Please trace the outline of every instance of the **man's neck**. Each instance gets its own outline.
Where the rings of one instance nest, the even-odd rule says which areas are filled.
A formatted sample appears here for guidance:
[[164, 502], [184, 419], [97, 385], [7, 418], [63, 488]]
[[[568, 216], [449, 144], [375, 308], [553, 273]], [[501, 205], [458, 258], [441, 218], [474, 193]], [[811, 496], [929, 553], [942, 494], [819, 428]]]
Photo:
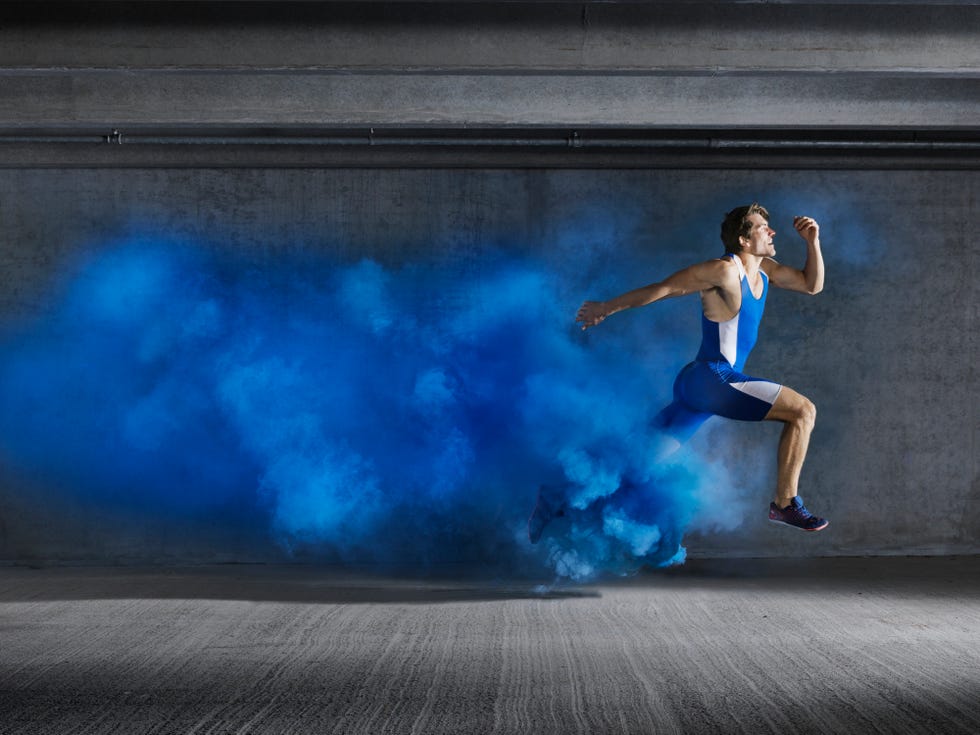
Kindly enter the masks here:
[[761, 263], [765, 256], [749, 254], [743, 251], [735, 255], [740, 259], [747, 274], [753, 277], [757, 274], [761, 267]]

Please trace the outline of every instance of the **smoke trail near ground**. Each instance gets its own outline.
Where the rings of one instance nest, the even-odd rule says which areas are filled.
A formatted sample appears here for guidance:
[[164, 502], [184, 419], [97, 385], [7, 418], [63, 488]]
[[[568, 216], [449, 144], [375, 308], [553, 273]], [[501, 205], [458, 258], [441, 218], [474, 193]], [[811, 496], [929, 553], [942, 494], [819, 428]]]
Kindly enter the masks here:
[[[651, 466], [647, 456], [648, 421], [659, 407], [648, 402], [651, 377], [638, 363], [630, 333], [611, 331], [602, 349], [594, 349], [571, 321], [578, 298], [552, 267], [528, 258], [481, 254], [479, 265], [420, 263], [386, 267], [371, 260], [343, 264], [307, 254], [264, 263], [189, 244], [133, 237], [80, 266], [47, 316], [7, 337], [0, 355], [0, 442], [9, 461], [74, 493], [141, 512], [148, 519], [240, 506], [258, 509], [283, 548], [320, 558], [404, 566], [460, 561], [511, 573], [552, 572], [573, 579], [683, 561], [682, 535], [721, 469], [681, 459], [671, 465]], [[526, 541], [525, 523], [540, 484], [567, 485], [572, 507], [539, 546]], [[683, 356], [672, 355], [660, 374], [672, 374]]]

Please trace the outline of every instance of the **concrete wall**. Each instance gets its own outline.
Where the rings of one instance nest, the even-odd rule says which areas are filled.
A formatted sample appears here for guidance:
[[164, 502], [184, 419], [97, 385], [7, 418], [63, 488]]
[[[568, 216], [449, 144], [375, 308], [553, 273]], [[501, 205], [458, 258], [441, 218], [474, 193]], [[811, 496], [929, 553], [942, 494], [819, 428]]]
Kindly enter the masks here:
[[[60, 277], [81, 254], [94, 253], [135, 227], [201, 242], [201, 247], [255, 252], [270, 262], [300, 249], [329, 255], [346, 263], [367, 256], [392, 267], [412, 263], [456, 263], [461, 272], [477, 267], [484, 253], [496, 246], [546, 262], [575, 252], [593, 264], [591, 274], [578, 274], [564, 311], [570, 322], [579, 299], [605, 296], [658, 278], [688, 262], [716, 255], [719, 214], [737, 203], [758, 198], [773, 209], [781, 260], [801, 265], [802, 247], [785, 223], [800, 210], [822, 219], [828, 273], [826, 291], [815, 298], [774, 292], [750, 369], [795, 387], [815, 400], [820, 413], [801, 490], [808, 503], [833, 520], [829, 532], [815, 536], [791, 533], [763, 521], [772, 482], [777, 427], [720, 422], [699, 434], [691, 448], [707, 457], [728, 456], [732, 481], [730, 511], [741, 523], [732, 531], [697, 530], [686, 540], [692, 555], [976, 553], [980, 527], [977, 502], [977, 243], [972, 234], [980, 182], [975, 172], [569, 171], [187, 170], [5, 171], [0, 175], [2, 318], [9, 327], [46, 311], [55, 299]], [[9, 561], [65, 560], [236, 561], [280, 559], [261, 514], [247, 517], [220, 512], [165, 518], [117, 513], [93, 499], [23, 474], [10, 456], [0, 464], [0, 558]], [[691, 298], [635, 312], [590, 334], [589, 349], [610, 350], [611, 335], [625, 333], [637, 356], [637, 369], [656, 372], [651, 395], [635, 397], [655, 412], [669, 397], [669, 375], [693, 355], [698, 342], [696, 304]], [[504, 509], [497, 522], [520, 524], [532, 502], [533, 488], [528, 488], [525, 507]], [[667, 350], [652, 339], [666, 324], [678, 335]], [[572, 252], [557, 247], [571, 238]]]
[[[577, 254], [605, 253], [590, 275], [610, 289], [627, 288], [715, 252], [718, 215], [738, 203], [759, 198], [785, 218], [804, 210], [822, 218], [828, 261], [828, 289], [816, 299], [774, 294], [753, 368], [813, 397], [821, 411], [802, 494], [833, 521], [832, 532], [815, 539], [787, 535], [762, 523], [777, 427], [725, 425], [700, 434], [693, 450], [730, 446], [737, 487], [728, 497], [741, 524], [733, 531], [692, 530], [691, 554], [973, 553], [977, 551], [976, 373], [977, 247], [969, 225], [977, 219], [980, 77], [980, 7], [973, 3], [882, 2], [828, 3], [800, 2], [534, 3], [6, 3], [0, 6], [0, 222], [3, 226], [0, 320], [9, 329], [52, 309], [61, 278], [78, 258], [137, 228], [275, 259], [285, 252], [327, 253], [345, 263], [367, 256], [386, 264], [445, 262], [472, 269], [491, 246], [555, 261], [570, 228], [580, 228]], [[261, 560], [281, 558], [261, 513], [162, 518], [123, 514], [23, 471], [10, 457], [0, 458], [0, 560]], [[697, 346], [687, 309], [671, 304], [631, 321], [676, 324], [681, 341], [664, 362], [634, 341], [640, 365], [667, 374]], [[568, 312], [592, 293], [589, 279], [574, 282]], [[669, 395], [666, 378], [649, 398], [652, 411]], [[787, 262], [800, 257], [786, 236]], [[700, 146], [696, 157], [677, 152]]]

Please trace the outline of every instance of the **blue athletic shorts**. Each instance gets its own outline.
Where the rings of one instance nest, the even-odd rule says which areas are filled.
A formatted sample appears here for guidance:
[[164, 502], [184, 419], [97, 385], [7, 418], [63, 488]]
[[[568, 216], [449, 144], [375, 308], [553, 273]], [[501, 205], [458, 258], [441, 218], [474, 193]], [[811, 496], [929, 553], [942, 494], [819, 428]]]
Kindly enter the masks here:
[[690, 438], [707, 419], [714, 415], [742, 421], [762, 421], [770, 410], [783, 387], [779, 384], [743, 374], [726, 362], [693, 362], [684, 367], [676, 378], [673, 389], [674, 401], [661, 411], [653, 422], [655, 426], [682, 442]]

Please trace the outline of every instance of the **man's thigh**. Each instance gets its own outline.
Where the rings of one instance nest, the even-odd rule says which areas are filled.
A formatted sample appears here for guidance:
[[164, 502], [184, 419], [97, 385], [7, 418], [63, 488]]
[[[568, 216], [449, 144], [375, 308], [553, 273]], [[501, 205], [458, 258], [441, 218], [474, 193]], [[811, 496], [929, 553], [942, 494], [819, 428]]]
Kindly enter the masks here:
[[803, 415], [815, 412], [812, 402], [804, 396], [791, 388], [784, 386], [769, 411], [764, 418], [768, 420], [781, 421], [785, 422], [794, 420]]
[[723, 370], [704, 363], [696, 363], [680, 377], [679, 386], [684, 402], [694, 410], [709, 413], [726, 418], [745, 421], [760, 421], [767, 418], [785, 388], [780, 384], [729, 370]]

